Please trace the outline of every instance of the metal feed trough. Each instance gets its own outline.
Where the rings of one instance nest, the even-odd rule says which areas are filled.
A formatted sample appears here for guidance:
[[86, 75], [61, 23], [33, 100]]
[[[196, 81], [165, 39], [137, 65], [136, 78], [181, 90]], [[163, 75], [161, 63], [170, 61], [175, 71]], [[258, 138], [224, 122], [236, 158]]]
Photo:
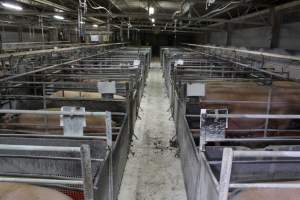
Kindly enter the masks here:
[[[252, 188], [262, 189], [269, 188], [287, 189], [300, 188], [300, 169], [298, 165], [300, 153], [299, 138], [300, 128], [277, 129], [269, 126], [271, 122], [281, 122], [285, 120], [290, 120], [299, 123], [300, 115], [294, 114], [272, 114], [268, 108], [264, 114], [250, 114], [246, 113], [232, 114], [230, 109], [226, 109], [226, 105], [235, 104], [242, 105], [257, 104], [257, 102], [224, 102], [224, 109], [208, 109], [199, 106], [199, 102], [206, 101], [200, 96], [205, 95], [205, 84], [217, 81], [226, 82], [227, 81], [245, 83], [254, 82], [267, 88], [271, 88], [272, 81], [282, 80], [281, 73], [277, 76], [257, 70], [224, 60], [221, 66], [214, 63], [219, 63], [220, 59], [201, 53], [177, 49], [176, 56], [186, 54], [187, 63], [184, 59], [175, 65], [177, 58], [172, 59], [172, 55], [165, 63], [169, 63], [170, 70], [166, 70], [167, 66], [163, 66], [165, 73], [171, 72], [164, 77], [171, 77], [165, 81], [167, 82], [172, 112], [176, 125], [176, 132], [179, 145], [182, 167], [187, 195], [189, 200], [225, 200], [238, 198], [240, 194]], [[233, 130], [229, 128], [234, 119], [250, 121], [255, 120], [264, 120], [264, 126], [260, 129], [250, 129], [246, 127]], [[259, 102], [269, 108], [272, 102], [270, 98], [266, 98], [265, 102]], [[288, 133], [281, 135], [272, 134], [278, 132]], [[192, 59], [197, 53], [199, 53], [198, 58]], [[202, 59], [209, 59], [203, 63]], [[189, 54], [194, 56], [187, 58]]]
[[[124, 66], [122, 61], [108, 65], [99, 63], [92, 66], [88, 64], [91, 59], [97, 59], [101, 56], [94, 56], [59, 65], [55, 65], [45, 68], [3, 79], [0, 83], [1, 91], [0, 134], [1, 140], [0, 150], [4, 164], [0, 166], [1, 181], [22, 182], [41, 185], [54, 188], [65, 193], [75, 200], [88, 199], [116, 199], [118, 194], [126, 162], [134, 125], [138, 112], [138, 108], [145, 78], [140, 65], [131, 69], [132, 65]], [[27, 122], [7, 120], [7, 116], [15, 118], [27, 114], [42, 116], [42, 123], [31, 124]], [[101, 116], [106, 117], [105, 130], [103, 125], [88, 124], [90, 116], [99, 121]], [[61, 124], [51, 124], [51, 115], [56, 115]], [[67, 96], [69, 91], [74, 91], [78, 96]], [[54, 96], [58, 91], [61, 96]], [[87, 96], [93, 93], [97, 96]], [[50, 110], [53, 108], [59, 108], [59, 110]]]

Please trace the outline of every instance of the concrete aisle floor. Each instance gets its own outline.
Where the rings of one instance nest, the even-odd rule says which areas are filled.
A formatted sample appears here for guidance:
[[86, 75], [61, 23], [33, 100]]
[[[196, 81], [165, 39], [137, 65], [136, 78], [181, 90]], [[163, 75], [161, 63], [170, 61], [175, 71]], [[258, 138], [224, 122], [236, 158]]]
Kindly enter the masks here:
[[130, 154], [126, 167], [119, 196], [119, 200], [185, 200], [186, 198], [185, 190], [181, 170], [180, 159], [175, 157], [177, 149], [169, 147], [169, 141], [175, 134], [174, 122], [169, 119], [170, 115], [167, 111], [169, 107], [169, 102], [165, 92], [161, 69], [159, 67], [159, 62], [153, 62], [151, 68], [147, 82], [147, 86], [144, 93], [145, 97], [142, 99], [140, 115], [141, 119], [136, 122], [135, 133], [139, 139], [134, 139], [133, 146], [130, 150], [134, 153]]

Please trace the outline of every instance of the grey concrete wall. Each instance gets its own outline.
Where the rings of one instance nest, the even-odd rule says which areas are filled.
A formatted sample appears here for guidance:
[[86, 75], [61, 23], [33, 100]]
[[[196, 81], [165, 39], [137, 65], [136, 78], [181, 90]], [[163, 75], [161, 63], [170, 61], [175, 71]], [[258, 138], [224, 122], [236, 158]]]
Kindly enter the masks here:
[[[232, 33], [232, 46], [238, 47], [261, 48], [269, 48], [271, 40], [271, 27], [262, 27], [258, 28], [254, 28], [235, 30]], [[283, 49], [294, 50], [300, 50], [300, 22], [294, 23], [281, 25], [280, 37], [279, 42], [279, 48]], [[227, 32], [211, 32], [209, 43], [212, 44], [225, 46], [226, 44]]]
[[210, 35], [209, 39], [209, 43], [222, 46], [225, 46], [226, 44], [227, 33], [225, 32], [212, 32]]
[[10, 31], [3, 31], [5, 32], [1, 32], [2, 43], [3, 42], [19, 42], [19, 39], [18, 32]]
[[300, 50], [300, 22], [297, 23], [287, 24], [286, 24], [281, 27], [279, 44], [281, 48], [285, 49], [296, 50]]
[[[22, 39], [22, 42], [41, 42], [42, 40], [42, 36], [41, 32], [34, 31], [36, 32], [34, 34], [30, 34], [27, 30], [23, 30], [20, 37], [20, 32], [19, 34], [18, 30], [10, 28], [3, 28], [0, 32], [3, 44], [4, 43], [17, 42], [21, 42]], [[47, 32], [45, 31], [44, 33], [45, 41], [47, 41]]]
[[263, 27], [263, 28], [243, 29], [244, 30], [233, 31], [232, 36], [232, 46], [242, 47], [243, 46], [255, 48], [259, 48], [264, 47], [262, 48], [267, 48], [270, 46], [271, 36], [271, 28], [269, 27]]

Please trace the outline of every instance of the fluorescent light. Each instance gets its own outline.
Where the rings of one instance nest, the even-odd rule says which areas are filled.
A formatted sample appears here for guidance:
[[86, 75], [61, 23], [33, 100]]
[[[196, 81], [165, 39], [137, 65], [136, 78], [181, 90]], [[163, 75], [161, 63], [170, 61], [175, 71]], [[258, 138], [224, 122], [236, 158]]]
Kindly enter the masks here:
[[96, 28], [99, 26], [97, 24], [93, 24], [93, 27]]
[[63, 13], [65, 11], [58, 9], [54, 8], [54, 11], [59, 13]]
[[155, 23], [155, 19], [153, 18], [151, 18], [152, 23]]
[[8, 3], [1, 2], [3, 3], [1, 3], [3, 7], [4, 6], [6, 8], [7, 8], [20, 11], [24, 9], [20, 6]]
[[150, 8], [149, 6], [149, 15], [153, 15], [155, 11], [154, 9], [155, 8], [151, 6]]
[[155, 27], [155, 24], [153, 24], [153, 27]]
[[54, 15], [54, 18], [60, 20], [64, 20], [64, 17], [59, 15]]
[[85, 24], [85, 22], [84, 21], [80, 21], [80, 24]]

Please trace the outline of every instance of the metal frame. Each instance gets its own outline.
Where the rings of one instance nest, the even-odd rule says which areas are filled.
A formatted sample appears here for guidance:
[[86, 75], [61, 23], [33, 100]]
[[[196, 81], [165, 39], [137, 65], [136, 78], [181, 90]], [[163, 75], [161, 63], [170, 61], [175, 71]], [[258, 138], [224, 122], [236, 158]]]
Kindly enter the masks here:
[[274, 152], [262, 151], [234, 151], [230, 148], [224, 148], [223, 153], [221, 173], [220, 175], [219, 192], [218, 200], [228, 200], [229, 193], [229, 189], [233, 188], [238, 189], [260, 188], [264, 188], [264, 189], [268, 188], [285, 189], [300, 189], [300, 183], [263, 183], [230, 183], [231, 172], [232, 172], [233, 159], [238, 157], [241, 158], [247, 158], [251, 157], [256, 158], [261, 158], [270, 157], [274, 158], [278, 157], [299, 158], [300, 156], [300, 151], [278, 151]]
[[[115, 199], [117, 198], [126, 162], [132, 136], [134, 124], [138, 114], [138, 109], [143, 93], [151, 57], [151, 50], [148, 48], [122, 48], [99, 54], [43, 68], [38, 69], [13, 76], [0, 80], [0, 86], [2, 93], [1, 98], [2, 106], [8, 106], [9, 109], [0, 110], [0, 113], [9, 113], [13, 114], [22, 113], [29, 113], [42, 115], [46, 116], [55, 114], [57, 115], [66, 114], [72, 116], [96, 116], [100, 115], [106, 117], [106, 132], [111, 133], [105, 137], [101, 136], [83, 136], [79, 137], [61, 136], [50, 136], [18, 134], [0, 134], [0, 137], [8, 137], [6, 142], [16, 144], [23, 144], [21, 138], [26, 137], [27, 143], [31, 143], [35, 144], [37, 140], [43, 139], [47, 146], [55, 140], [68, 146], [69, 142], [74, 140], [78, 141], [85, 140], [92, 142], [91, 149], [91, 166], [93, 173], [93, 182], [88, 187], [93, 189], [90, 195], [85, 195], [85, 199], [92, 199], [91, 195], [93, 193], [95, 199]], [[74, 90], [84, 92], [91, 92], [98, 91], [96, 83], [80, 83], [84, 80], [90, 79], [96, 79], [102, 81], [117, 81], [117, 94], [125, 96], [124, 100], [86, 98], [51, 98], [51, 93], [57, 90]], [[110, 104], [113, 109], [108, 112], [69, 112], [38, 110], [19, 110], [13, 105], [13, 101], [29, 103], [28, 104], [36, 102], [41, 105], [35, 105], [44, 109], [48, 107], [48, 103], [55, 103], [55, 105], [78, 105], [95, 109], [107, 110]], [[26, 159], [49, 159], [49, 162], [61, 161], [62, 156], [55, 156], [47, 158], [43, 155], [37, 157], [30, 151], [28, 156], [21, 156], [22, 161], [19, 163], [24, 163]], [[112, 117], [121, 121], [120, 127], [112, 127], [111, 124]], [[108, 141], [104, 151], [102, 142], [97, 145], [93, 142], [104, 139]], [[64, 70], [69, 73], [68, 77], [60, 76], [58, 72]], [[101, 162], [101, 167], [95, 171], [95, 162]], [[71, 162], [79, 161], [78, 158], [65, 158]], [[140, 59], [139, 66], [134, 65], [134, 59]], [[19, 155], [6, 154], [6, 156], [18, 158]], [[59, 190], [62, 185], [54, 184]], [[26, 93], [30, 88], [32, 93]], [[116, 130], [119, 134], [114, 134]], [[74, 67], [75, 63], [79, 65]], [[99, 153], [99, 148], [102, 149]]]
[[[278, 156], [279, 152], [283, 151], [287, 153], [288, 158], [290, 154], [299, 156], [299, 137], [295, 136], [283, 137], [268, 137], [250, 138], [211, 138], [203, 137], [199, 134], [195, 138], [193, 132], [201, 133], [205, 127], [198, 129], [193, 129], [189, 122], [191, 118], [199, 119], [197, 123], [204, 124], [202, 120], [213, 119], [224, 119], [227, 121], [232, 118], [255, 119], [275, 120], [288, 119], [300, 119], [298, 115], [273, 115], [268, 112], [264, 114], [196, 114], [187, 112], [190, 105], [197, 104], [199, 98], [186, 98], [184, 85], [187, 83], [204, 83], [212, 81], [224, 81], [259, 82], [264, 83], [263, 78], [279, 80], [286, 79], [280, 75], [276, 76], [264, 70], [258, 70], [255, 68], [246, 67], [238, 62], [233, 62], [205, 53], [188, 49], [180, 48], [171, 49], [167, 48], [161, 50], [162, 59], [161, 63], [163, 68], [167, 93], [170, 99], [171, 109], [176, 126], [176, 134], [180, 149], [180, 153], [182, 169], [184, 176], [187, 195], [189, 200], [223, 200], [227, 199], [228, 186], [249, 188], [252, 186], [280, 187], [285, 188], [299, 188], [299, 184], [270, 184], [266, 183], [267, 177], [273, 177], [272, 181], [281, 181], [287, 179], [291, 179], [300, 178], [300, 169], [294, 167], [292, 171], [286, 170], [291, 168], [292, 164], [298, 162], [298, 160], [257, 159], [252, 158], [233, 160], [233, 165], [236, 166], [233, 171], [229, 170], [232, 163], [230, 155], [225, 157], [226, 148], [233, 148], [233, 152], [249, 153], [250, 155], [262, 152], [265, 157], [273, 157]], [[224, 73], [218, 73], [226, 70], [229, 74], [242, 71], [241, 75], [234, 77], [225, 77]], [[221, 67], [215, 67], [216, 71], [207, 63], [217, 62], [223, 63]], [[261, 132], [272, 131], [268, 129], [268, 121], [265, 125]], [[230, 185], [228, 176], [232, 173], [231, 179], [236, 183]], [[266, 146], [265, 148], [259, 149], [255, 148], [256, 144]], [[270, 104], [270, 98], [264, 102], [253, 102], [258, 103]], [[243, 184], [248, 181], [256, 184]], [[175, 63], [177, 59], [182, 59], [183, 61]], [[271, 176], [270, 172], [276, 174], [276, 176]], [[216, 75], [210, 76], [212, 71]], [[202, 145], [198, 146], [198, 139]], [[245, 73], [250, 73], [246, 76], [242, 75]]]
[[[42, 146], [20, 145], [0, 145], [0, 150], [29, 151], [39, 151], [62, 152], [72, 153], [75, 152], [80, 153], [81, 159], [82, 179], [78, 180], [74, 179], [59, 180], [51, 179], [39, 179], [11, 177], [12, 178], [1, 177], [0, 182], [16, 182], [23, 183], [46, 184], [56, 185], [59, 184], [70, 184], [83, 185], [84, 191], [84, 196], [85, 200], [94, 200], [92, 169], [90, 150], [89, 145], [82, 145], [79, 147], [70, 147], [48, 146]], [[0, 110], [0, 113], [5, 114], [28, 114], [51, 115], [78, 116], [106, 116], [106, 129], [107, 151], [107, 156], [108, 154], [110, 159], [109, 162], [110, 168], [112, 168], [112, 156], [111, 152], [112, 148], [112, 127], [111, 112], [85, 112], [77, 111], [73, 112], [65, 111], [45, 111], [23, 110], [6, 110], [2, 109], [4, 110]], [[109, 187], [113, 195], [113, 187], [112, 182]], [[111, 177], [113, 176], [113, 172], [111, 169], [108, 176]], [[71, 118], [71, 121], [75, 119], [76, 118]], [[112, 195], [110, 199], [114, 199]]]
[[70, 47], [65, 48], [53, 49], [46, 49], [40, 50], [11, 53], [0, 54], [0, 67], [3, 74], [0, 74], [2, 76], [11, 76], [15, 74], [21, 74], [30, 71], [32, 71], [53, 65], [59, 64], [77, 59], [86, 57], [90, 55], [93, 55], [108, 51], [112, 49], [120, 47], [126, 44], [124, 43], [112, 43], [110, 44], [90, 45]]

